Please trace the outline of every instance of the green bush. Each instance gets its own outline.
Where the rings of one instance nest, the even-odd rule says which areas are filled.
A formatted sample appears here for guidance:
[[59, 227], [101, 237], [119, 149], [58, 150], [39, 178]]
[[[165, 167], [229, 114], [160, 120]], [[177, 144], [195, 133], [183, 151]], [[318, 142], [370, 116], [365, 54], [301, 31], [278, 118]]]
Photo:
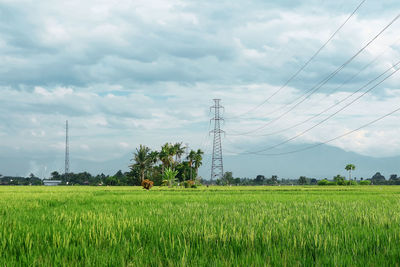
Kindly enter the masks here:
[[195, 181], [191, 180], [187, 180], [186, 182], [185, 180], [183, 184], [185, 188], [197, 188], [196, 183], [195, 185]]
[[184, 184], [184, 188], [190, 188], [190, 183], [189, 185], [188, 181], [184, 181], [183, 186]]
[[351, 181], [345, 181], [346, 183], [344, 184], [349, 185], [357, 185], [357, 182], [353, 180], [349, 180]]
[[334, 182], [328, 181], [327, 179], [323, 179], [323, 180], [318, 181], [318, 183], [316, 184], [324, 186], [329, 185], [336, 185], [336, 183]]
[[346, 184], [347, 181], [340, 179], [342, 180], [338, 180], [337, 183], [337, 185], [346, 185], [347, 183]]
[[371, 181], [369, 180], [362, 180], [362, 182], [361, 180], [359, 184], [362, 185], [370, 185], [371, 183]]

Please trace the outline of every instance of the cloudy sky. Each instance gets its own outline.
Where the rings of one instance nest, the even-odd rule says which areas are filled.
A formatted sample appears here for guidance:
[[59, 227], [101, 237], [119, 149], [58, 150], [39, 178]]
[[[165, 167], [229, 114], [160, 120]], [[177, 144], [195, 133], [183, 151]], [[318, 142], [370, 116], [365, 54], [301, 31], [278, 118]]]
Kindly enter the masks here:
[[[234, 156], [238, 153], [266, 148], [302, 132], [361, 95], [368, 87], [340, 102], [386, 70], [395, 71], [394, 65], [400, 60], [400, 18], [350, 63], [298, 107], [280, 119], [257, 131], [253, 132], [281, 114], [287, 105], [316, 85], [360, 50], [399, 13], [400, 4], [397, 0], [366, 1], [334, 38], [303, 71], [267, 103], [256, 110], [252, 109], [276, 91], [308, 60], [359, 5], [360, 0], [319, 1], [314, 0], [292, 1], [182, 1], [176, 0], [62, 1], [0, 0], [0, 157], [27, 160], [31, 168], [12, 171], [3, 164], [0, 173], [24, 175], [32, 170], [44, 174], [54, 169], [63, 171], [64, 136], [65, 120], [70, 122], [70, 146], [72, 172], [80, 159], [98, 162], [114, 160], [130, 155], [140, 143], [155, 149], [167, 141], [189, 143], [192, 148], [200, 147], [210, 154], [212, 142], [208, 135], [210, 114], [209, 109], [213, 98], [221, 98], [227, 118], [223, 127], [228, 135], [222, 140], [226, 155]], [[400, 72], [395, 74], [345, 109], [324, 123], [289, 143], [283, 150], [327, 140], [382, 116], [400, 106]], [[400, 155], [399, 113], [368, 127], [331, 143], [335, 147], [365, 156], [388, 157]], [[274, 135], [262, 136], [301, 122], [337, 102], [341, 104], [319, 117], [297, 127]], [[249, 132], [253, 135], [234, 135]]]

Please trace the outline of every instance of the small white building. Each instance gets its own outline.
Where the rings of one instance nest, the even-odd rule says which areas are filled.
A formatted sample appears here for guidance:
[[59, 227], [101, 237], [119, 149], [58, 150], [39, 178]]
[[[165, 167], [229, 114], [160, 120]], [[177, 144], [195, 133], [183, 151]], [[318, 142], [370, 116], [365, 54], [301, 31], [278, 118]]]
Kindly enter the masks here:
[[56, 186], [60, 184], [61, 184], [62, 181], [60, 180], [43, 180], [43, 184], [46, 186]]

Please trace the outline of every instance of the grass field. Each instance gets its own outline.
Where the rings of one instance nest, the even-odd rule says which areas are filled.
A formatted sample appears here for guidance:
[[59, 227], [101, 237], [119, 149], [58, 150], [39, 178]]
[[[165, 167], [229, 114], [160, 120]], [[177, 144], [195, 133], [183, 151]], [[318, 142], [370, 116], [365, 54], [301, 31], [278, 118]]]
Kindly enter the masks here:
[[297, 266], [301, 265], [360, 266], [398, 266], [400, 261], [400, 187], [395, 186], [381, 187], [376, 186], [334, 187], [282, 187], [215, 187], [183, 190], [162, 188], [145, 191], [137, 187], [0, 187], [0, 266], [7, 266], [213, 266]]

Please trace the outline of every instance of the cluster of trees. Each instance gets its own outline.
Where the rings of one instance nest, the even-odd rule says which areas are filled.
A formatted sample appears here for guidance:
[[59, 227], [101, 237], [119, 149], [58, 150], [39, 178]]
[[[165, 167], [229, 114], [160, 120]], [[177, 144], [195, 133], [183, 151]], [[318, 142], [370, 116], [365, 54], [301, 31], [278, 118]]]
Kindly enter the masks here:
[[309, 178], [302, 176], [298, 179], [278, 179], [278, 175], [273, 175], [270, 177], [266, 177], [263, 175], [257, 175], [254, 179], [250, 178], [234, 178], [232, 172], [225, 172], [222, 179], [218, 179], [214, 182], [218, 185], [231, 185], [240, 186], [238, 185], [246, 186], [269, 185], [316, 185], [318, 181], [314, 178]]
[[[247, 186], [260, 185], [344, 185], [360, 183], [361, 184], [386, 185], [400, 185], [400, 177], [395, 174], [390, 175], [390, 179], [386, 179], [382, 174], [378, 172], [371, 177], [366, 179], [362, 178], [349, 180], [339, 174], [330, 179], [325, 179], [319, 180], [303, 176], [296, 179], [279, 179], [275, 174], [268, 178], [263, 175], [257, 175], [254, 179], [250, 178], [242, 178], [234, 177], [232, 172], [227, 171], [222, 178], [214, 181], [218, 185], [232, 185], [236, 186], [243, 185]], [[138, 171], [139, 161], [131, 165], [131, 171], [123, 173], [120, 169], [115, 175], [106, 175], [102, 174], [94, 176], [87, 172], [78, 173], [60, 174], [57, 172], [51, 172], [51, 179], [57, 180], [61, 180], [63, 185], [89, 185], [136, 186], [141, 185], [142, 177], [142, 172]], [[192, 160], [193, 167], [191, 172], [189, 168], [184, 168], [180, 165], [190, 166], [190, 161], [182, 161], [179, 163], [175, 162], [176, 169], [168, 167], [164, 167], [164, 173], [162, 163], [159, 165], [153, 165], [144, 171], [144, 177], [153, 181], [155, 185], [162, 185], [163, 181], [174, 182], [184, 182], [190, 180], [196, 180], [197, 183], [209, 184], [214, 182], [201, 180], [197, 175], [197, 169]], [[0, 185], [41, 185], [43, 181], [31, 174], [29, 177], [18, 177], [0, 176]]]
[[140, 186], [145, 179], [153, 181], [155, 185], [163, 185], [167, 180], [169, 185], [178, 182], [183, 182], [189, 180], [196, 180], [198, 177], [198, 170], [202, 163], [202, 157], [204, 153], [199, 148], [197, 151], [191, 150], [186, 157], [182, 159], [186, 148], [180, 143], [171, 144], [167, 143], [161, 147], [160, 151], [152, 151], [149, 147], [142, 145], [136, 149], [132, 161], [134, 162], [129, 166], [130, 172], [123, 172], [120, 170], [114, 175], [107, 175], [101, 174], [94, 176], [87, 172], [77, 173], [60, 174], [56, 171], [51, 173], [51, 180], [61, 180], [63, 185], [91, 185], [130, 186]]
[[394, 174], [390, 175], [389, 179], [387, 181], [385, 178], [380, 172], [378, 172], [369, 179], [366, 180], [370, 180], [372, 184], [377, 185], [400, 185], [400, 177], [397, 176], [397, 174]]
[[[134, 152], [133, 163], [129, 167], [131, 171], [125, 172], [119, 171], [113, 175], [109, 175], [99, 174], [94, 176], [88, 172], [61, 174], [56, 171], [51, 173], [50, 180], [61, 180], [61, 185], [88, 185], [99, 186], [103, 185], [116, 186], [140, 186], [145, 179], [153, 181], [155, 185], [162, 185], [180, 183], [183, 185], [193, 186], [201, 180], [198, 176], [198, 170], [202, 163], [204, 152], [199, 149], [190, 151], [183, 160], [186, 147], [182, 146], [182, 143], [166, 143], [161, 147], [160, 151], [153, 151], [146, 146], [142, 145]], [[18, 177], [4, 176], [0, 175], [0, 185], [42, 185], [43, 183], [41, 179], [32, 174], [27, 177]]]
[[222, 179], [218, 179], [214, 182], [218, 185], [276, 185], [280, 183], [278, 180], [278, 176], [274, 175], [273, 175], [269, 178], [267, 178], [263, 175], [257, 175], [255, 179], [247, 178], [234, 178], [232, 172], [225, 172]]
[[336, 175], [333, 179], [333, 180], [324, 179], [318, 182], [318, 184], [323, 185], [350, 185], [355, 184], [370, 185], [368, 184], [377, 185], [400, 185], [400, 177], [397, 176], [397, 174], [392, 174], [388, 180], [379, 172], [375, 174], [370, 178], [365, 179], [361, 177], [357, 182], [357, 178], [352, 179], [351, 176], [351, 171], [355, 169], [355, 166], [351, 164], [348, 164], [345, 169], [349, 171], [349, 178], [347, 181], [345, 177], [344, 177], [340, 175]]
[[102, 185], [118, 185], [122, 186], [131, 185], [140, 185], [139, 181], [134, 177], [132, 177], [128, 171], [124, 173], [120, 170], [113, 175], [109, 175], [99, 174], [95, 176], [87, 172], [76, 173], [60, 174], [56, 171], [52, 172], [50, 179], [53, 180], [61, 180], [61, 185], [97, 185], [95, 186]]
[[[361, 178], [358, 181], [357, 178], [352, 178], [351, 172], [355, 170], [355, 165], [351, 164], [347, 164], [345, 168], [349, 173], [348, 180], [346, 177], [339, 175], [334, 176], [332, 179], [326, 179], [318, 180], [314, 178], [309, 178], [305, 176], [301, 176], [297, 179], [278, 179], [278, 176], [274, 175], [268, 178], [263, 175], [257, 175], [254, 179], [248, 178], [234, 178], [232, 172], [225, 172], [222, 179], [219, 179], [214, 182], [218, 185], [233, 185], [237, 186], [242, 185], [318, 185], [353, 185], [357, 184], [366, 185], [372, 184], [373, 185], [400, 185], [400, 178], [395, 174], [390, 175], [390, 177], [387, 181], [382, 174], [378, 172], [370, 178], [367, 179]], [[209, 183], [211, 182], [205, 181], [203, 183]]]
[[[131, 171], [125, 172], [119, 171], [113, 175], [107, 175], [101, 174], [94, 176], [87, 172], [76, 173], [61, 174], [56, 171], [52, 172], [50, 179], [55, 180], [61, 180], [61, 184], [66, 185], [92, 185], [99, 186], [103, 185], [116, 186], [140, 186], [145, 179], [153, 181], [154, 185], [172, 185], [176, 183], [180, 183], [185, 186], [194, 187], [196, 183], [224, 185], [244, 185], [248, 186], [255, 185], [342, 185], [358, 184], [389, 185], [400, 185], [400, 177], [395, 174], [390, 175], [388, 180], [379, 172], [367, 179], [361, 178], [359, 179], [351, 177], [351, 173], [356, 167], [352, 164], [348, 164], [345, 168], [349, 173], [348, 179], [342, 175], [337, 175], [330, 179], [319, 180], [302, 176], [297, 179], [279, 179], [275, 174], [268, 178], [263, 175], [257, 175], [254, 179], [234, 177], [232, 172], [225, 172], [222, 179], [211, 181], [202, 180], [198, 175], [198, 169], [202, 165], [203, 153], [200, 149], [190, 151], [183, 160], [182, 158], [185, 152], [185, 147], [180, 143], [173, 144], [167, 143], [161, 147], [160, 151], [153, 151], [146, 146], [142, 145], [134, 152], [133, 163], [129, 166]], [[22, 177], [2, 176], [0, 173], [0, 185], [42, 185], [43, 183], [41, 179], [32, 174], [27, 177]]]
[[142, 145], [138, 148], [137, 148], [133, 158], [133, 164], [128, 167], [130, 167], [130, 171], [129, 175], [136, 178], [141, 182], [146, 179], [153, 181], [155, 185], [172, 184], [180, 182], [198, 180], [198, 170], [202, 163], [204, 152], [199, 149], [197, 150], [191, 150], [183, 160], [182, 158], [186, 148], [180, 143], [170, 144], [172, 143], [165, 143], [159, 151], [153, 150], [146, 146]]
[[0, 185], [42, 185], [42, 180], [31, 173], [28, 177], [24, 177], [14, 176], [16, 177], [10, 176], [2, 176], [0, 173]]

